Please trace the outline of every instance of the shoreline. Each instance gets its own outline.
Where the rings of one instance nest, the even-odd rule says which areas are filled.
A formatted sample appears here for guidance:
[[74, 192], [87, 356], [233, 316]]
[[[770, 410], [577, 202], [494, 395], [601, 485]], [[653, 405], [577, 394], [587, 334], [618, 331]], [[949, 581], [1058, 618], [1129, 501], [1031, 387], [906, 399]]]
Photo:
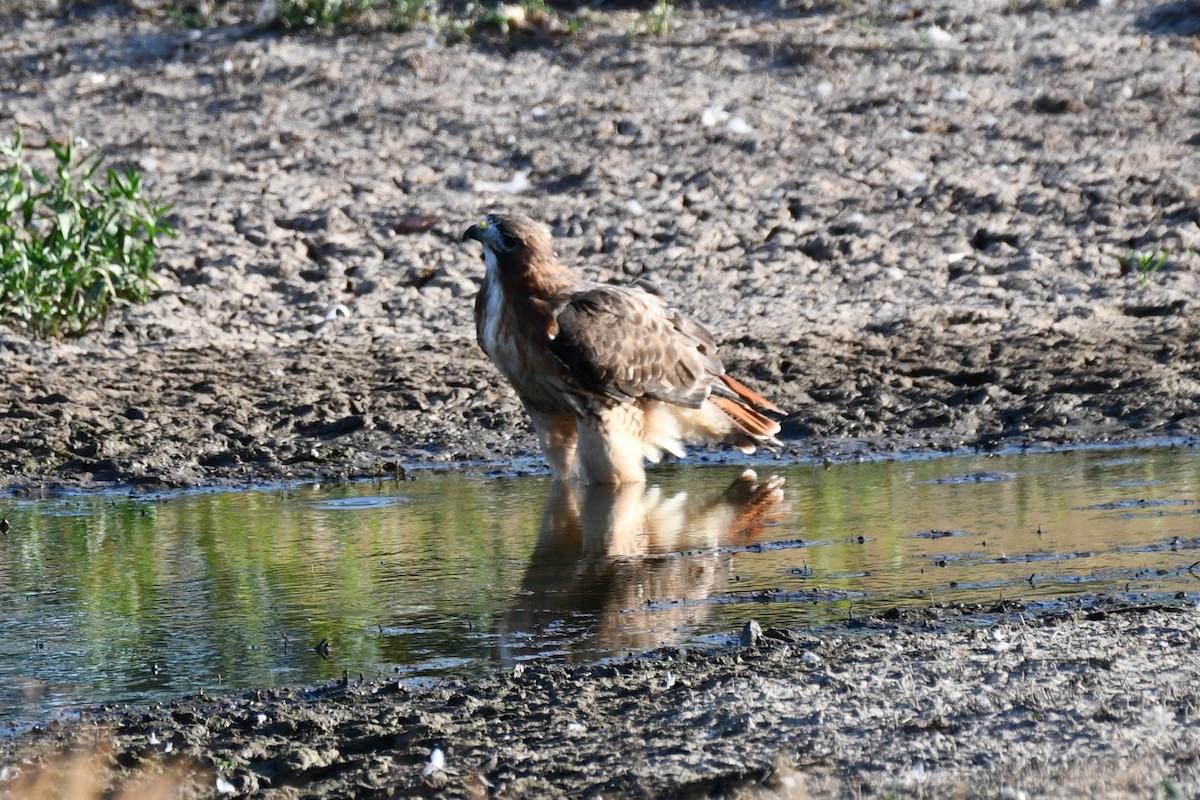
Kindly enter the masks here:
[[[1200, 438], [1193, 434], [1131, 436], [1123, 439], [1105, 435], [1074, 438], [1024, 436], [1021, 441], [997, 442], [989, 446], [963, 443], [960, 437], [945, 437], [948, 441], [941, 443], [909, 434], [875, 440], [783, 441], [784, 448], [777, 453], [761, 452], [748, 456], [717, 448], [693, 448], [686, 459], [674, 459], [647, 467], [647, 485], [654, 484], [655, 471], [712, 466], [745, 467], [767, 474], [775, 467], [817, 466], [828, 467], [841, 464], [1063, 452], [1076, 451], [1189, 447], [1200, 446]], [[180, 494], [215, 492], [264, 491], [316, 482], [329, 484], [417, 480], [422, 473], [466, 473], [501, 479], [520, 477], [547, 477], [550, 473], [537, 449], [512, 456], [472, 461], [444, 461], [428, 454], [412, 456], [386, 470], [347, 472], [341, 469], [301, 471], [283, 474], [270, 471], [233, 477], [217, 472], [196, 483], [173, 484], [151, 480], [134, 481], [128, 476], [118, 476], [114, 481], [74, 480], [44, 476], [11, 478], [0, 489], [0, 497], [41, 498], [89, 493], [168, 497]]]
[[[150, 706], [81, 709], [75, 720], [51, 722], [0, 742], [0, 769], [9, 768], [0, 797], [41, 769], [69, 771], [75, 762], [61, 754], [102, 747], [100, 774], [115, 787], [151, 773], [178, 776], [182, 796], [205, 796], [221, 785], [234, 797], [374, 797], [396, 792], [424, 796], [600, 796], [708, 794], [765, 797], [871, 797], [918, 791], [944, 796], [1143, 796], [1169, 786], [1185, 797], [1200, 788], [1200, 729], [1195, 725], [1200, 687], [1169, 677], [1196, 669], [1200, 638], [1195, 604], [1123, 603], [1098, 597], [1058, 613], [1027, 616], [1019, 603], [966, 607], [908, 606], [887, 614], [817, 630], [769, 630], [757, 645], [672, 648], [583, 666], [536, 662], [476, 679], [446, 679], [415, 690], [391, 681], [186, 697]], [[1071, 756], [1047, 759], [1047, 749]]]

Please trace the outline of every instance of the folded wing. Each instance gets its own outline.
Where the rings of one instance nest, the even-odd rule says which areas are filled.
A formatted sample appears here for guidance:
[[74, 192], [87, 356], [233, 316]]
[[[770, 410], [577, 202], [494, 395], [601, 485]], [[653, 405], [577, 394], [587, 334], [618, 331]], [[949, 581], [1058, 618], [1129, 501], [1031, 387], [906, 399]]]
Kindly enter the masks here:
[[549, 347], [554, 357], [562, 363], [582, 388], [622, 403], [646, 397], [687, 408], [699, 408], [710, 394], [712, 383], [724, 373], [712, 337], [705, 329], [668, 307], [659, 297], [634, 286], [593, 286], [570, 295], [558, 312]]

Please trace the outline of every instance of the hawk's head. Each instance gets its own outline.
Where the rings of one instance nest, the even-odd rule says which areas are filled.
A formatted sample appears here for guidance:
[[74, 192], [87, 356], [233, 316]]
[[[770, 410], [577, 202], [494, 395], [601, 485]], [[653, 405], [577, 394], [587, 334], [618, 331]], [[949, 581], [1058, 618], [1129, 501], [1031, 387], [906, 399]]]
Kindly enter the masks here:
[[479, 241], [483, 245], [485, 260], [489, 263], [526, 264], [546, 258], [553, 258], [553, 249], [549, 232], [544, 226], [524, 215], [509, 215], [489, 214], [479, 223], [468, 228], [463, 235], [463, 242], [472, 239]]

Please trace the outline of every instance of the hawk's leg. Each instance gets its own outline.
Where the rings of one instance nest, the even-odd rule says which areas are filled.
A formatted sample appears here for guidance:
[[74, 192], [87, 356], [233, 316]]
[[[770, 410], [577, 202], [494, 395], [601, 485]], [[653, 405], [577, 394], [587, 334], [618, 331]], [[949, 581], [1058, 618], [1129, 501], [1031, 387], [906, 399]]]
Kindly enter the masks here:
[[643, 450], [644, 414], [641, 409], [627, 403], [604, 408], [592, 408], [580, 418], [578, 427], [579, 433], [578, 459], [579, 463], [579, 480], [588, 484], [644, 483]]
[[559, 415], [547, 414], [529, 410], [533, 426], [538, 436], [540, 445], [546, 457], [555, 480], [566, 480], [571, 477], [575, 464], [578, 435], [576, 421], [572, 415]]

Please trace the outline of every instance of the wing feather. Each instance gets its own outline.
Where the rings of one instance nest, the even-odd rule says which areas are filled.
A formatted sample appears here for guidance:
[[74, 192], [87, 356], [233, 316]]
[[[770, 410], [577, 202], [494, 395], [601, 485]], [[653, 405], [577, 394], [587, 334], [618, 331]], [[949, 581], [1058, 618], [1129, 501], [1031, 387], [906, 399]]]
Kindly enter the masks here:
[[703, 328], [667, 306], [662, 299], [635, 286], [591, 286], [570, 295], [556, 313], [557, 333], [550, 342], [550, 351], [582, 387], [622, 402], [644, 397], [697, 409], [709, 395], [712, 382], [723, 373], [711, 335]]

